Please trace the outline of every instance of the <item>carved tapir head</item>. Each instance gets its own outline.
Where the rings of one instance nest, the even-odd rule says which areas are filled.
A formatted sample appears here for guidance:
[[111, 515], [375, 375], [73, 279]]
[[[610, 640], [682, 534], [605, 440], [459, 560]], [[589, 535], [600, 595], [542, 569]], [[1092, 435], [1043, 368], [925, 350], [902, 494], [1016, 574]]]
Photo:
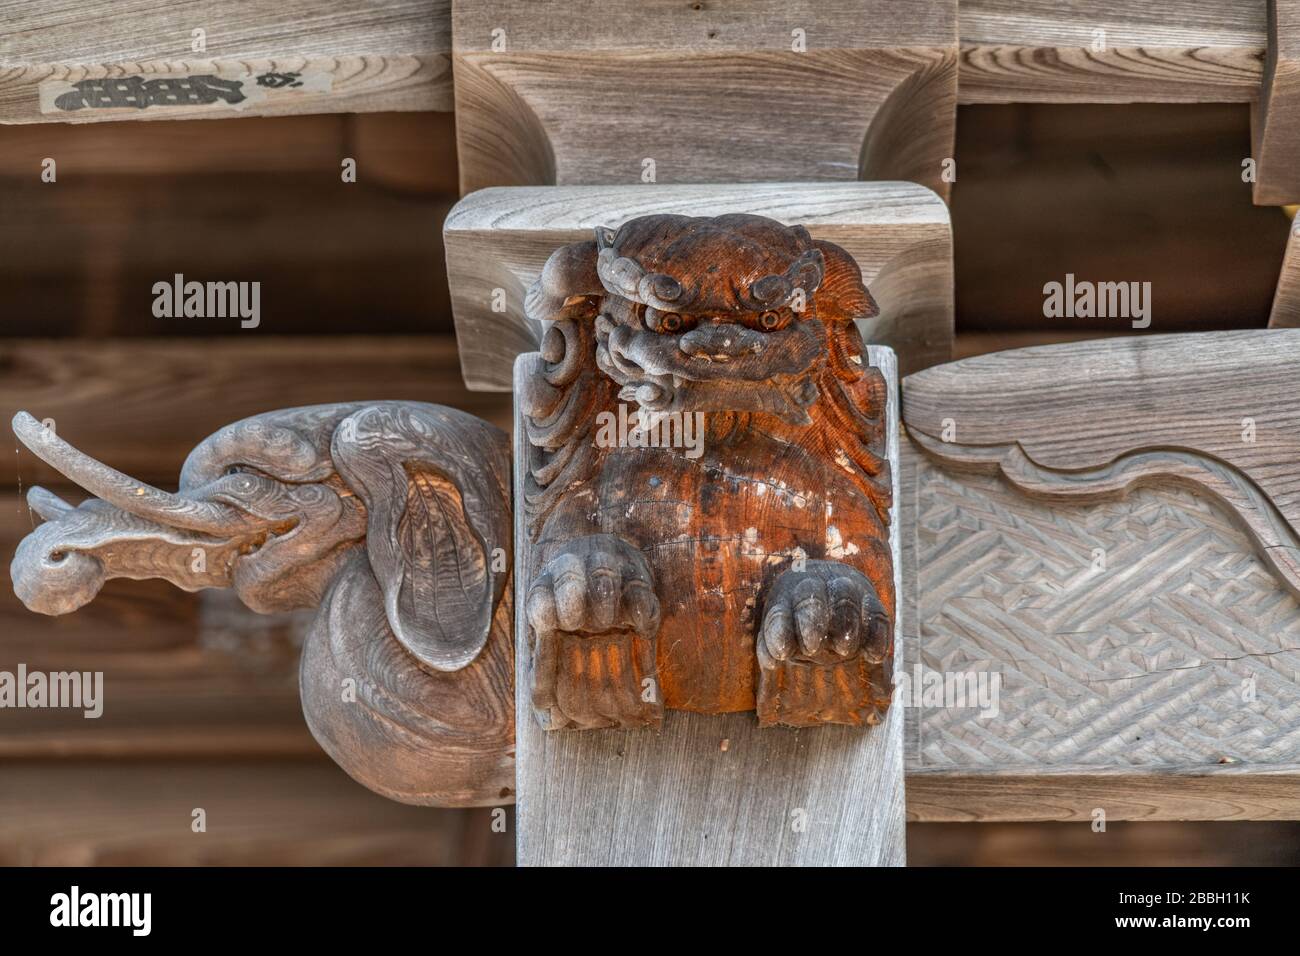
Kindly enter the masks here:
[[[178, 492], [170, 493], [134, 479], [82, 453], [25, 412], [13, 420], [14, 433], [37, 456], [96, 497], [74, 507], [39, 486], [29, 491], [28, 504], [47, 521], [20, 543], [10, 569], [15, 592], [31, 610], [47, 614], [67, 614], [93, 599], [107, 579], [160, 577], [186, 590], [231, 586], [247, 606], [259, 613], [316, 607], [351, 554], [363, 550], [380, 585], [393, 634], [424, 666], [443, 671], [457, 670], [475, 657], [486, 641], [491, 612], [504, 586], [504, 575], [490, 575], [487, 553], [509, 543], [510, 528], [500, 509], [505, 480], [479, 459], [488, 425], [455, 410], [411, 403], [367, 403], [304, 407], [259, 415], [224, 427], [196, 446], [183, 465]], [[448, 603], [476, 609], [468, 621]]]
[[878, 314], [854, 260], [840, 247], [812, 239], [806, 229], [757, 216], [736, 214], [709, 218], [657, 214], [631, 220], [618, 229], [597, 228], [595, 240], [562, 248], [552, 256], [527, 302], [528, 315], [541, 320], [571, 317], [585, 305], [592, 309], [598, 367], [622, 387], [623, 396], [652, 411], [755, 411], [772, 413], [794, 424], [808, 424], [807, 408], [819, 399], [818, 377], [853, 321]]
[[230, 586], [251, 609], [262, 612], [320, 606], [304, 646], [300, 685], [307, 724], [326, 751], [358, 781], [396, 800], [433, 805], [500, 803], [513, 789], [513, 725], [511, 615], [508, 593], [510, 528], [508, 438], [500, 430], [461, 411], [423, 403], [377, 402], [295, 408], [263, 414], [226, 426], [197, 445], [183, 466], [177, 493], [166, 492], [117, 471], [80, 452], [25, 412], [14, 417], [14, 432], [37, 456], [95, 496], [75, 507], [41, 488], [32, 488], [27, 500], [46, 521], [21, 542], [10, 568], [15, 591], [30, 609], [47, 614], [65, 614], [91, 601], [109, 578], [163, 578], [187, 590]]

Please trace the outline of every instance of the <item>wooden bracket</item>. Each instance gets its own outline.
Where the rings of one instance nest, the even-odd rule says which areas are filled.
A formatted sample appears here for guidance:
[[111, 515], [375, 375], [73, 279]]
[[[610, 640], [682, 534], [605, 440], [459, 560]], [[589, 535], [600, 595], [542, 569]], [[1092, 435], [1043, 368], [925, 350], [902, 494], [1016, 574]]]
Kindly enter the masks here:
[[[909, 810], [914, 819], [1090, 819], [1100, 807], [1110, 819], [1254, 819], [1299, 817], [1297, 744], [1300, 736], [1300, 499], [1295, 482], [1300, 455], [1300, 332], [1262, 330], [1124, 338], [1031, 348], [966, 359], [911, 376], [903, 383], [906, 441], [903, 450], [904, 616], [916, 630], [903, 635], [904, 670], [918, 705], [907, 710]], [[1000, 704], [970, 705], [971, 694], [997, 680]], [[950, 676], [964, 684], [965, 707], [944, 699]]]
[[1287, 242], [1270, 312], [1269, 328], [1300, 328], [1300, 233], [1300, 224], [1293, 220]]
[[1300, 150], [1300, 3], [1295, 0], [1267, 0], [1267, 55], [1261, 89], [1252, 107], [1252, 133], [1256, 175], [1253, 200], [1260, 205], [1281, 205], [1300, 201], [1300, 161], [1296, 158]]
[[728, 4], [654, 1], [623, 5], [590, 0], [551, 4], [512, 0], [492, 3], [452, 0], [453, 52], [462, 193], [490, 186], [903, 179], [921, 183], [946, 196], [944, 161], [953, 155], [957, 82], [957, 0], [833, 0], [740, 0]]
[[911, 183], [765, 184], [508, 188], [484, 190], [467, 196], [450, 212], [444, 227], [449, 283], [465, 381], [472, 390], [511, 390], [514, 357], [541, 347], [541, 328], [525, 316], [525, 294], [556, 247], [593, 238], [595, 226], [615, 227], [633, 217], [659, 211], [711, 217], [727, 213], [756, 213], [790, 224], [805, 224], [813, 238], [837, 243], [855, 259], [881, 313], [860, 326], [865, 340], [894, 348], [903, 371], [915, 371], [951, 357], [953, 314], [951, 231], [947, 207], [929, 190]]
[[362, 402], [300, 407], [257, 415], [222, 428], [198, 445], [187, 458], [176, 494], [163, 491], [89, 458], [25, 412], [14, 417], [14, 433], [37, 457], [94, 496], [76, 507], [37, 485], [28, 492], [28, 506], [46, 520], [19, 544], [11, 569], [14, 591], [29, 609], [52, 616], [71, 613], [93, 600], [109, 578], [160, 578], [187, 590], [231, 587], [247, 607], [260, 613], [317, 608], [304, 643], [299, 685], [304, 715], [316, 740], [355, 780], [403, 803], [445, 806], [498, 805], [514, 792], [509, 469], [508, 439], [500, 430], [458, 409], [416, 402]]

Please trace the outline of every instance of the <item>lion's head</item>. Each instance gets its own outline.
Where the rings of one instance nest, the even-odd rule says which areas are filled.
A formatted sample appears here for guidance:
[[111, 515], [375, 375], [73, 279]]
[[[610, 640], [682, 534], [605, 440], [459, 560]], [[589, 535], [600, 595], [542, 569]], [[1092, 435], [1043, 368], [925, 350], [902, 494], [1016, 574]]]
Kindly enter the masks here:
[[590, 315], [594, 324], [595, 361], [600, 370], [619, 386], [623, 397], [652, 412], [721, 411], [770, 413], [793, 425], [810, 424], [808, 410], [822, 395], [822, 377], [839, 362], [861, 361], [861, 343], [851, 322], [878, 314], [854, 260], [839, 246], [812, 239], [806, 229], [754, 215], [731, 214], [713, 218], [655, 214], [631, 220], [618, 229], [597, 228], [595, 240], [564, 247], [553, 254], [528, 299], [529, 316], [545, 321]]

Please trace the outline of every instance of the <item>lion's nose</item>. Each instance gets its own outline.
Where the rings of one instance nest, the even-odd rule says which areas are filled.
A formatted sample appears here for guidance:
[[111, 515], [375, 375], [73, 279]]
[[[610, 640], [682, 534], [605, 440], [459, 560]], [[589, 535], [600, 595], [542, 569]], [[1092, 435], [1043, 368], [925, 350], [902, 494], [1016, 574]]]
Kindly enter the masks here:
[[763, 334], [736, 324], [709, 324], [701, 326], [682, 336], [679, 341], [679, 349], [684, 353], [693, 357], [719, 359], [737, 358], [747, 355], [760, 353], [764, 346]]

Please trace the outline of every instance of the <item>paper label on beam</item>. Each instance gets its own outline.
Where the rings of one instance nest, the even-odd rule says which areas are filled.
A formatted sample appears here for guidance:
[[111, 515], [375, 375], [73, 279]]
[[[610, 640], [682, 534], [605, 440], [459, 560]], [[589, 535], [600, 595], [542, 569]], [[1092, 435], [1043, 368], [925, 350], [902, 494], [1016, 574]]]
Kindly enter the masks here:
[[312, 71], [272, 71], [172, 73], [88, 78], [76, 81], [48, 80], [39, 85], [40, 109], [43, 114], [63, 115], [88, 110], [136, 111], [150, 109], [166, 110], [178, 107], [241, 111], [251, 106], [261, 106], [279, 99], [291, 99], [305, 93], [329, 93], [332, 85], [332, 74]]

